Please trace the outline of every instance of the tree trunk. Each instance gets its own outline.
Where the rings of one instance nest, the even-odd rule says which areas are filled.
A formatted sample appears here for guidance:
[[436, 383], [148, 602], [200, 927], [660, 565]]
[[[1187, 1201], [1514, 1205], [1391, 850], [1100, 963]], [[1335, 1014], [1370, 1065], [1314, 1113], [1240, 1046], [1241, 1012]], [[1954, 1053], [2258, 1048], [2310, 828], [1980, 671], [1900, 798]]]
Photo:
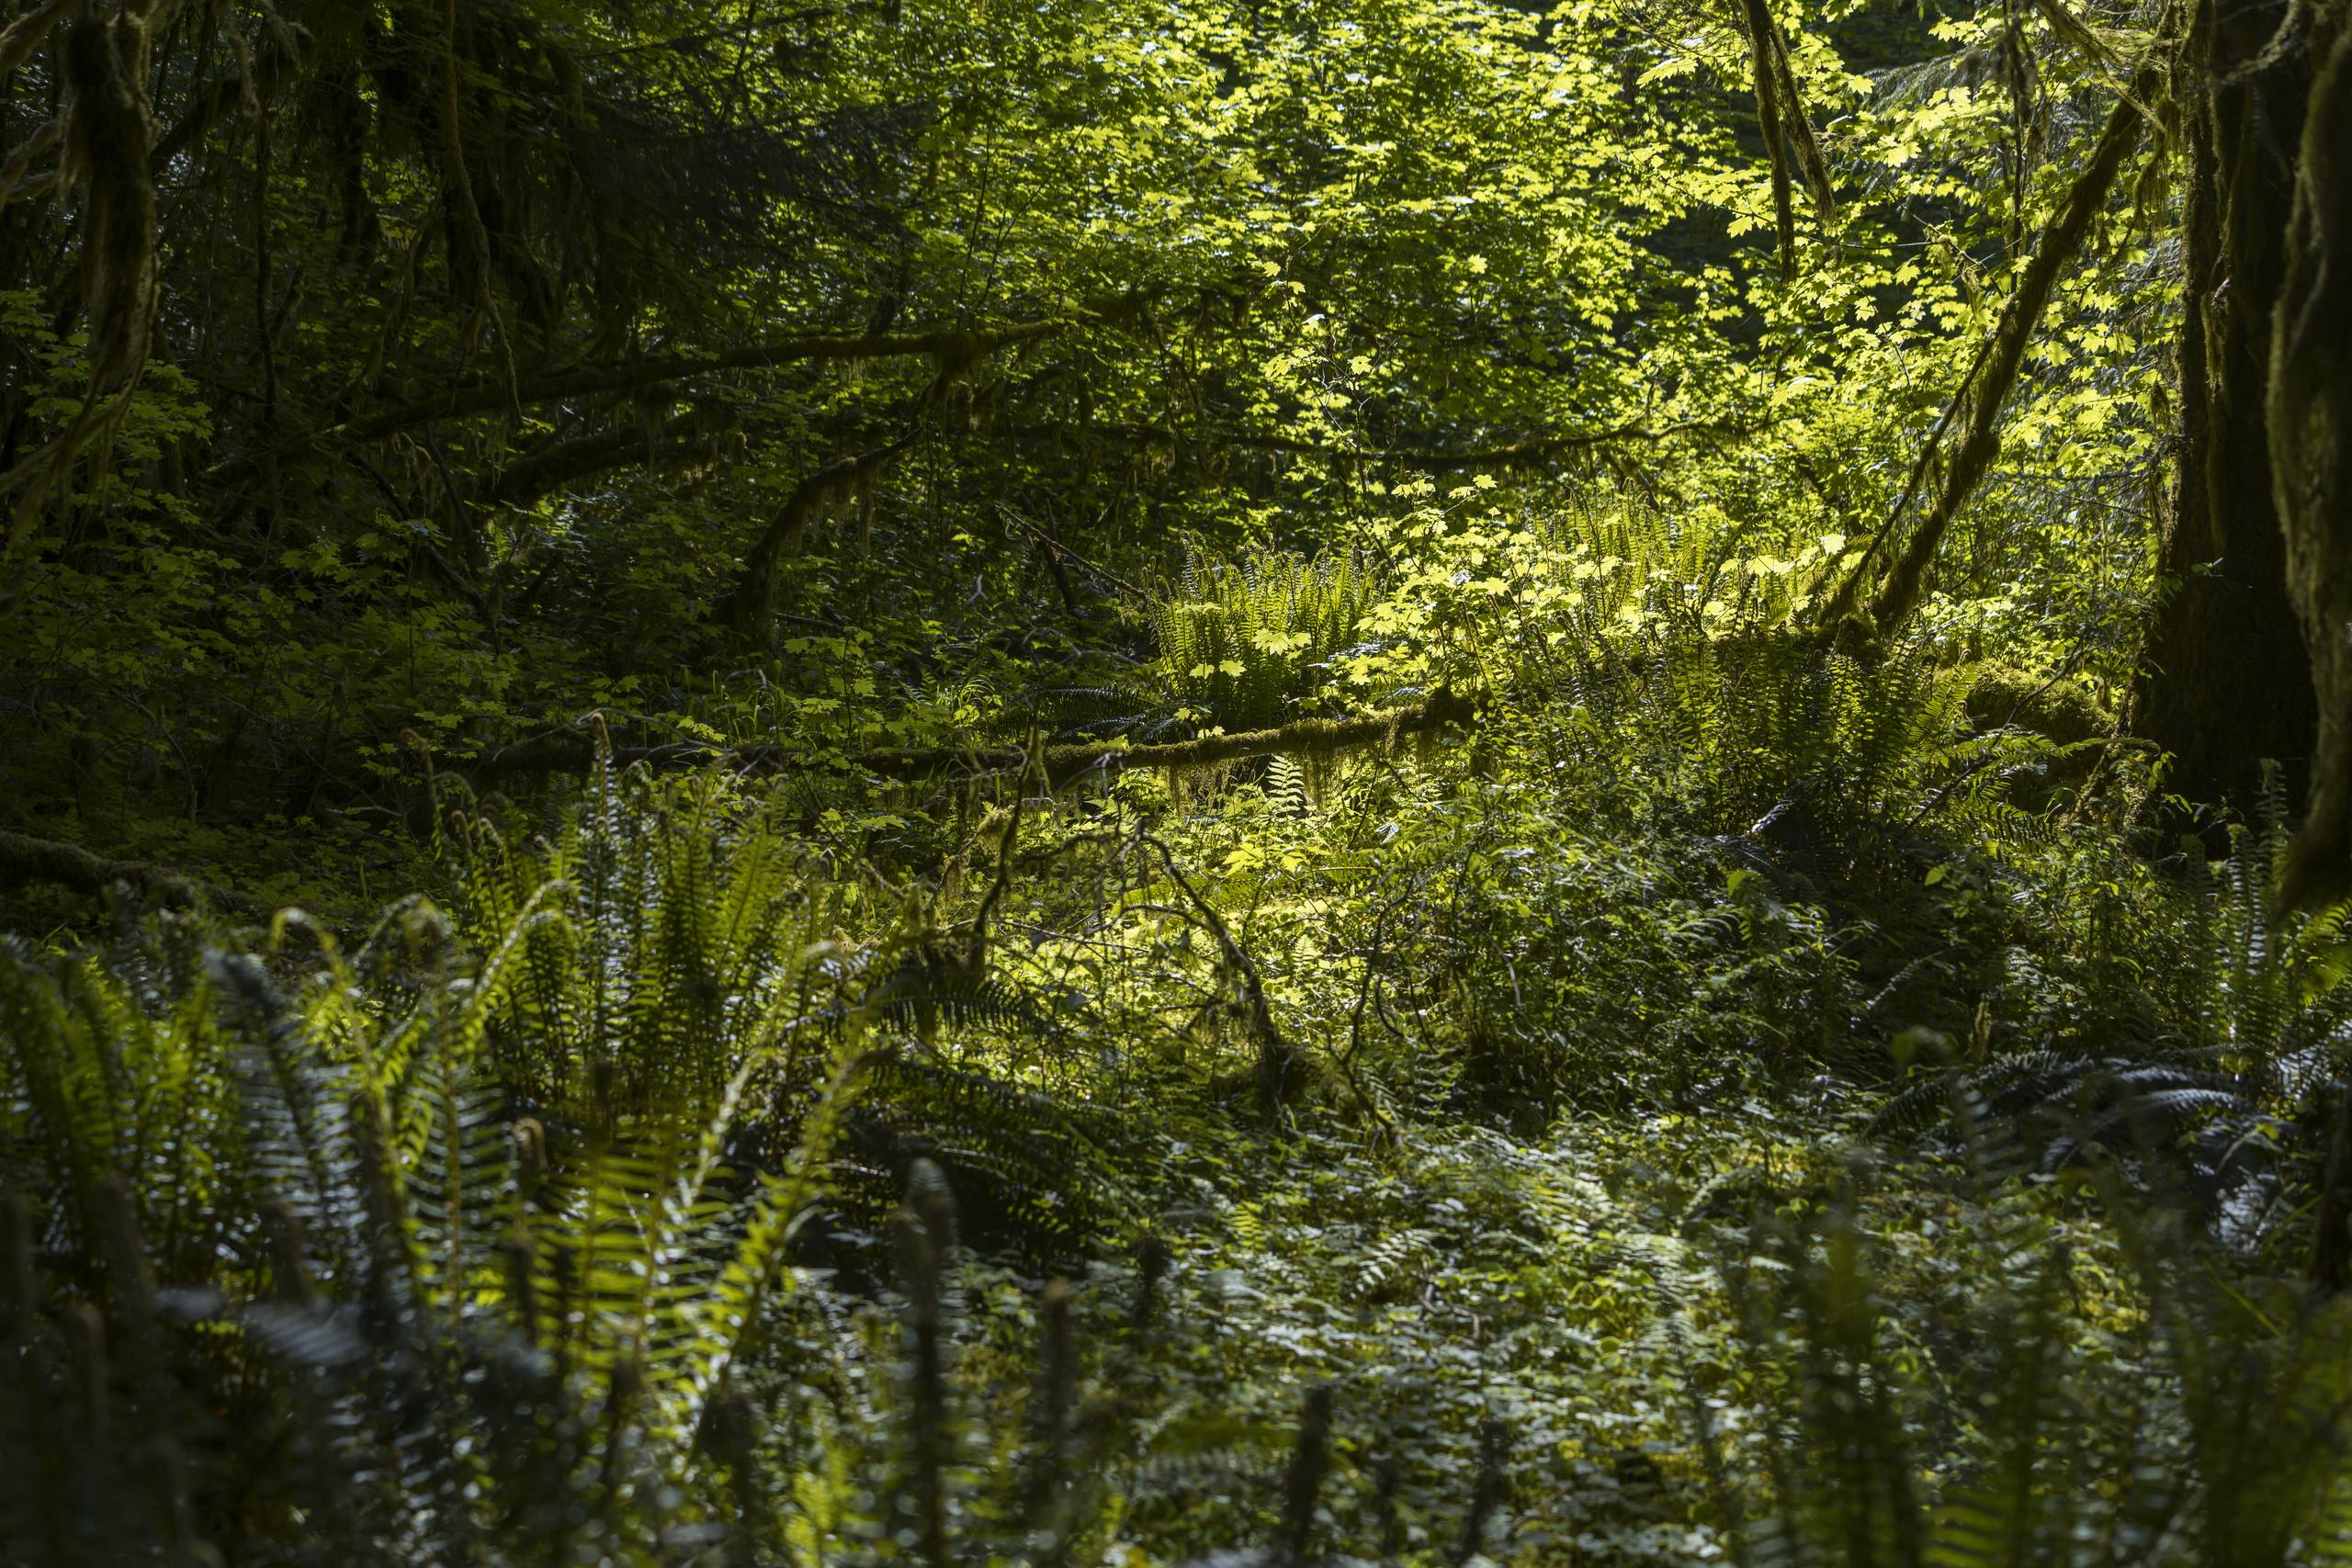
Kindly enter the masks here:
[[2352, 890], [2352, 30], [2339, 4], [2318, 27], [2311, 58], [2322, 62], [2303, 131], [2292, 226], [2286, 239], [2287, 269], [2277, 305], [2267, 412], [2289, 583], [2310, 651], [2319, 712], [2310, 812], [2295, 846], [2283, 893], [2290, 902], [2317, 902]]
[[2284, 282], [2295, 160], [2312, 75], [2308, 54], [2292, 48], [2267, 67], [2246, 73], [2290, 15], [2285, 0], [2240, 5], [2198, 0], [2175, 89], [2188, 166], [2183, 227], [2185, 302], [2178, 366], [2181, 416], [2158, 568], [2167, 591], [2150, 630], [2133, 704], [2133, 728], [2176, 756], [2170, 787], [2195, 801], [2252, 801], [2267, 758], [2285, 765], [2292, 789], [2308, 780], [2319, 724], [2310, 661], [2288, 590], [2286, 545], [2274, 492], [2266, 400], [2269, 374], [2272, 308]]

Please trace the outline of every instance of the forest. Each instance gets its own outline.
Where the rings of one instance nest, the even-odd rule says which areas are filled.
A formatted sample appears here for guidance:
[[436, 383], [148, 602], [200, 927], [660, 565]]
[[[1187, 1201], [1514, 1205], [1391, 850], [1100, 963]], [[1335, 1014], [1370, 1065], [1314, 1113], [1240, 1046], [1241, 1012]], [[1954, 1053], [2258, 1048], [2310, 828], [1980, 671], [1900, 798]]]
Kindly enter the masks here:
[[1261, 1568], [1732, 1563], [1739, 1568], [2267, 1568], [2352, 1562], [2352, 3], [2286, 0], [8, 0], [0, 19], [0, 1568]]

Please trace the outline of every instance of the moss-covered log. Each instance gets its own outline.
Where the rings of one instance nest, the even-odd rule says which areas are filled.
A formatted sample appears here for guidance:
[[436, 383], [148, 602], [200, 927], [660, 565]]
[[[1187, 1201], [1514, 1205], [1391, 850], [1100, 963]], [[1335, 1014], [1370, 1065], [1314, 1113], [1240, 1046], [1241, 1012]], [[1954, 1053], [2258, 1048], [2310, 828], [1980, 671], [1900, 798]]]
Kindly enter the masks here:
[[[1389, 742], [1399, 737], [1474, 726], [1476, 712], [1468, 698], [1442, 690], [1422, 704], [1378, 710], [1342, 719], [1311, 718], [1268, 729], [1204, 736], [1186, 741], [1139, 745], [1063, 743], [1046, 747], [1042, 761], [1046, 773], [1058, 784], [1088, 773], [1139, 767], [1188, 771], [1262, 756], [1329, 753]], [[612, 764], [667, 770], [718, 765], [752, 773], [789, 772], [831, 765], [826, 753], [787, 745], [757, 745], [724, 748], [682, 742], [649, 747], [612, 747]], [[1031, 766], [1032, 752], [1016, 748], [877, 749], [846, 759], [849, 769], [896, 780], [1012, 773]], [[590, 735], [566, 731], [503, 748], [460, 767], [481, 779], [582, 770], [595, 764], [599, 752]]]
[[148, 862], [107, 858], [74, 844], [0, 830], [0, 886], [49, 882], [91, 897], [98, 897], [118, 885], [128, 886], [150, 902], [175, 908], [207, 905], [219, 909], [243, 912], [260, 908], [254, 900]]

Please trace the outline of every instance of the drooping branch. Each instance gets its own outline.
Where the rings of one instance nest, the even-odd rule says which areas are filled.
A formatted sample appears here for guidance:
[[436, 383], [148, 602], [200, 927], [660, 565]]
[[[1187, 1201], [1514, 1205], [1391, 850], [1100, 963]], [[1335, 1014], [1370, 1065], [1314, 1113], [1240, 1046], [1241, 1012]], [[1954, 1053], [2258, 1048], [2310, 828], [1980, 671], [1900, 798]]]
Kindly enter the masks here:
[[[1474, 726], [1476, 713], [1470, 700], [1442, 690], [1422, 703], [1339, 719], [1302, 719], [1279, 728], [1154, 744], [1061, 743], [1046, 747], [1041, 757], [1026, 748], [888, 749], [849, 757], [847, 766], [868, 774], [902, 781], [1018, 772], [1041, 763], [1048, 779], [1064, 785], [1087, 775], [1129, 768], [1199, 769], [1261, 756], [1325, 753], [1387, 743], [1398, 738]], [[725, 748], [682, 742], [657, 746], [611, 748], [615, 766], [642, 765], [662, 771], [720, 765], [750, 773], [786, 773], [833, 766], [826, 755], [783, 744]], [[506, 747], [459, 767], [481, 779], [588, 769], [597, 761], [596, 741], [588, 733], [566, 731]]]
[[566, 486], [618, 468], [640, 466], [656, 467], [709, 456], [719, 433], [707, 417], [691, 415], [661, 424], [636, 424], [555, 443], [529, 453], [506, 467], [477, 497], [484, 504], [521, 507]]
[[[1872, 597], [1866, 623], [1847, 619], [1831, 629], [1849, 641], [1865, 641], [1896, 631], [1916, 608], [1930, 565], [1949, 527], [2000, 451], [1999, 416], [2060, 275], [2080, 249], [2142, 130], [2143, 116], [2137, 104], [2149, 100], [2159, 85], [2156, 66], [2144, 66], [2114, 108], [2091, 154], [2041, 237], [1974, 371], [1963, 383], [1941, 425], [1962, 431], [1932, 503]], [[1832, 617], [1842, 617], [1851, 585], [1833, 604]]]
[[785, 558], [799, 549], [812, 517], [860, 491], [912, 443], [911, 434], [885, 446], [825, 465], [798, 482], [776, 512], [748, 557], [743, 574], [726, 606], [727, 620], [740, 634], [755, 641], [764, 639], [773, 616], [776, 574]]

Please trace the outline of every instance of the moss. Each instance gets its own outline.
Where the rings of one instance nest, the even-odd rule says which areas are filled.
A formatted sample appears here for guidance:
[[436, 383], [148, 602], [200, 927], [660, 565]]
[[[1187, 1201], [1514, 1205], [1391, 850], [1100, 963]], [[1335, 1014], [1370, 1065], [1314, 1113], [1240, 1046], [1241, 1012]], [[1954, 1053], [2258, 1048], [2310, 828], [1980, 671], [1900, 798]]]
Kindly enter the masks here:
[[[1167, 772], [1172, 791], [1180, 774], [1249, 758], [1282, 754], [1326, 760], [1351, 748], [1391, 743], [1400, 736], [1430, 737], [1449, 728], [1474, 728], [1477, 717], [1470, 699], [1442, 688], [1423, 704], [1380, 710], [1344, 719], [1308, 718], [1273, 728], [1200, 737], [1191, 740], [1135, 746], [1073, 744], [1050, 745], [1037, 760], [1023, 749], [891, 749], [865, 752], [853, 759], [854, 765], [875, 775], [901, 780], [1013, 773], [1039, 765], [1057, 789], [1102, 769], [1155, 768]], [[751, 772], [782, 772], [823, 763], [821, 759], [789, 746], [759, 745], [723, 749], [695, 743], [672, 743], [649, 747], [607, 747], [602, 753], [615, 766], [673, 770], [722, 764]], [[483, 777], [589, 769], [601, 754], [592, 737], [570, 730], [508, 746], [471, 763], [469, 771]]]
[[2117, 730], [2116, 716], [2086, 684], [2069, 678], [2046, 676], [2015, 665], [1989, 664], [1980, 670], [1965, 701], [1968, 717], [1978, 730], [2009, 726], [2028, 730], [2064, 746], [2111, 737]]
[[127, 886], [141, 896], [164, 907], [178, 908], [204, 905], [236, 912], [253, 912], [259, 908], [254, 901], [234, 892], [208, 885], [149, 862], [104, 858], [76, 845], [0, 830], [0, 887], [27, 883], [53, 884], [93, 897], [104, 896], [118, 884]]
[[2007, 727], [2028, 731], [2066, 750], [2052, 759], [2044, 771], [2022, 773], [2012, 781], [2008, 792], [2011, 801], [2029, 811], [2042, 811], [2089, 781], [2105, 751], [2102, 743], [2119, 733], [2118, 718], [2086, 683], [2068, 678], [2045, 676], [2021, 667], [1994, 664], [1980, 670], [1966, 699], [1966, 716], [1979, 731]]

